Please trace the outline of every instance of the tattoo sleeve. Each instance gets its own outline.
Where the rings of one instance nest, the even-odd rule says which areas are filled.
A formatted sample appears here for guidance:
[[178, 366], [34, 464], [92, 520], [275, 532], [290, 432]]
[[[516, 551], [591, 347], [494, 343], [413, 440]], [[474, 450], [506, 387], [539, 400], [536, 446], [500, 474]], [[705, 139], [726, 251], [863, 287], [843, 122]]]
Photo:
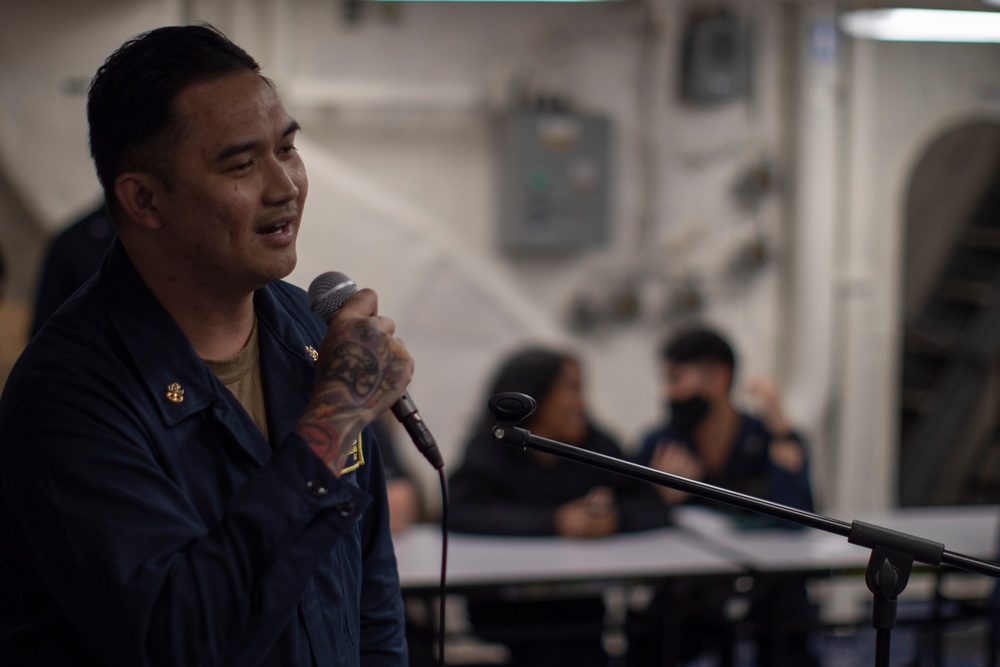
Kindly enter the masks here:
[[339, 476], [354, 441], [365, 425], [375, 418], [380, 403], [405, 378], [404, 371], [408, 363], [408, 356], [398, 342], [363, 319], [351, 323], [344, 337], [325, 342], [320, 354], [316, 387], [296, 430], [335, 475]]

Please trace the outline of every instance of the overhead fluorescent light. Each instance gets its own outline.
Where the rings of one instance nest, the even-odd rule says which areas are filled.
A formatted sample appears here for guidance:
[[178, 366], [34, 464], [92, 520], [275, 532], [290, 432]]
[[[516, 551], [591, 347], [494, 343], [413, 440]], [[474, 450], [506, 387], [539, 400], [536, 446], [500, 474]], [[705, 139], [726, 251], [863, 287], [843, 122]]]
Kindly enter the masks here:
[[895, 41], [1000, 43], [1000, 13], [985, 11], [965, 11], [899, 8], [893, 9], [859, 10], [845, 13], [839, 18], [839, 25], [844, 32], [856, 38]]
[[560, 2], [567, 3], [574, 3], [589, 2], [593, 3], [602, 2], [626, 2], [629, 0], [375, 0], [383, 2], [412, 2], [435, 1], [468, 2], [506, 2], [528, 4], [551, 3], [556, 3]]

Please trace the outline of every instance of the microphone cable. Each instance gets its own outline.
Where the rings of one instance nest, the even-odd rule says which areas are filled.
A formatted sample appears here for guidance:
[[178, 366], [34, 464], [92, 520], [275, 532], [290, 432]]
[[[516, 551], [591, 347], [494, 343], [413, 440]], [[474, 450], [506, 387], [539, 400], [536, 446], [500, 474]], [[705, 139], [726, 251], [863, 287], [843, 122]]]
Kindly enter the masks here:
[[441, 521], [442, 548], [439, 593], [438, 630], [438, 667], [445, 667], [445, 637], [446, 633], [445, 622], [446, 600], [446, 586], [448, 551], [448, 526], [449, 504], [447, 480], [443, 468], [437, 468], [440, 483], [442, 500]]

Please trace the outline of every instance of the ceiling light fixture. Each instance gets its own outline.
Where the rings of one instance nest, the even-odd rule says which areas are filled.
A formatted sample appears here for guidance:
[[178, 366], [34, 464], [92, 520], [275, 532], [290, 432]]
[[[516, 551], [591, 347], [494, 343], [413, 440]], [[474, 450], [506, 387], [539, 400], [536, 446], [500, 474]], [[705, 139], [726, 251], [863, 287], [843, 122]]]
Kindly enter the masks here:
[[375, 0], [381, 2], [412, 2], [435, 1], [470, 2], [503, 2], [527, 4], [558, 3], [597, 3], [618, 2], [622, 3], [629, 2], [629, 0]]
[[[844, 13], [839, 20], [840, 27], [846, 34], [858, 38], [891, 41], [950, 42], [1000, 43], [1000, 13], [987, 11], [965, 11], [899, 8], [892, 9], [861, 10]], [[988, 0], [999, 4], [1000, 0]]]

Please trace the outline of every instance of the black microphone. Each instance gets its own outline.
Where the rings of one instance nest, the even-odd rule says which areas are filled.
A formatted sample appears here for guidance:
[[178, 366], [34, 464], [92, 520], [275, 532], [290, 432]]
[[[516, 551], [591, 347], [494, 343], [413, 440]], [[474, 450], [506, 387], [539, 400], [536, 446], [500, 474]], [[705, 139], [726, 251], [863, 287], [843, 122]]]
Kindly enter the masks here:
[[[358, 289], [356, 283], [344, 274], [336, 271], [329, 271], [315, 278], [310, 285], [308, 292], [308, 300], [311, 311], [324, 321], [328, 322]], [[443, 468], [444, 462], [433, 436], [422, 419], [414, 403], [407, 393], [403, 393], [390, 409], [405, 429], [418, 449], [436, 470]]]

